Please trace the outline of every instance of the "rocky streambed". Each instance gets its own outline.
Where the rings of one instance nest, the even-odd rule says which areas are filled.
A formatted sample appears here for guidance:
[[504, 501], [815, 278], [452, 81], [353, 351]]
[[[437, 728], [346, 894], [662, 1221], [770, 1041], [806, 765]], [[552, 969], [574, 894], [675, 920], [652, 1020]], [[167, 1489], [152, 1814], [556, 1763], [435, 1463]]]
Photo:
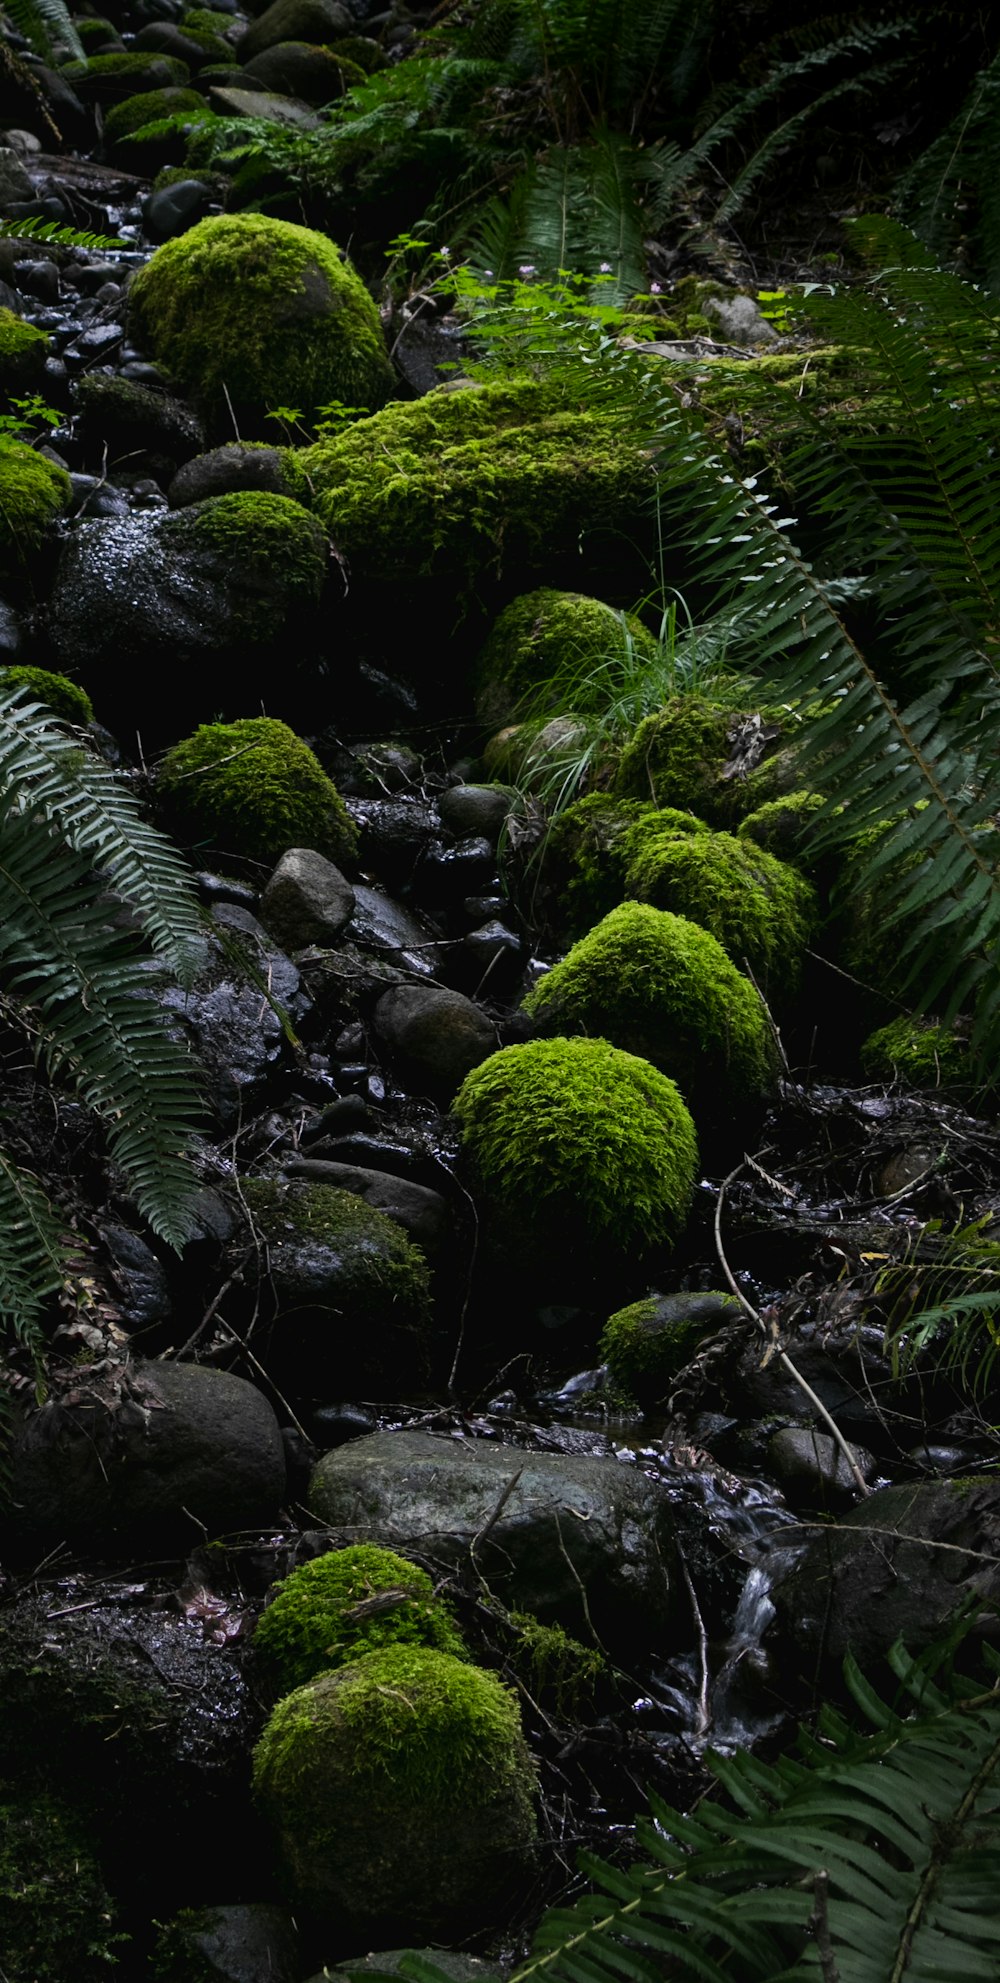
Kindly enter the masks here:
[[[544, 678], [550, 627], [568, 610], [579, 638], [605, 642], [642, 586], [646, 546], [622, 551], [621, 522], [640, 515], [649, 466], [584, 408], [553, 407], [534, 387], [433, 389], [461, 337], [447, 316], [412, 349], [320, 261], [295, 266], [300, 320], [322, 332], [352, 308], [374, 414], [335, 440], [275, 447], [267, 416], [312, 380], [281, 293], [261, 361], [237, 304], [270, 254], [314, 255], [300, 228], [213, 214], [211, 185], [149, 187], [102, 142], [83, 76], [61, 76], [74, 155], [9, 110], [2, 206], [114, 235], [122, 247], [3, 242], [7, 404], [37, 391], [58, 423], [2, 445], [3, 665], [89, 742], [187, 855], [208, 920], [193, 983], [147, 986], [166, 1030], [193, 1051], [203, 1112], [191, 1230], [179, 1252], [156, 1240], [90, 1111], [40, 1080], [13, 1006], [4, 1011], [4, 1149], [45, 1184], [71, 1237], [73, 1270], [46, 1310], [46, 1388], [24, 1344], [6, 1350], [7, 1481], [0, 1562], [0, 1918], [10, 1979], [285, 1979], [414, 1942], [462, 1945], [498, 1967], [517, 1961], [544, 1906], [573, 1890], [580, 1845], [625, 1856], [648, 1788], [686, 1806], [705, 1789], [705, 1745], [783, 1744], [850, 1651], [875, 1664], [898, 1634], [925, 1645], [970, 1593], [995, 1599], [999, 1503], [988, 1337], [934, 1330], [908, 1360], [907, 1318], [994, 1275], [999, 1139], [935, 1039], [918, 1088], [859, 1046], [898, 1011], [873, 903], [845, 922], [802, 842], [782, 727], [758, 711], [675, 697], [556, 830], [531, 782], [540, 726], [516, 733], [524, 678]], [[191, 235], [230, 299], [221, 317], [210, 274], [159, 315], [149, 255]], [[146, 6], [108, 29], [128, 50], [167, 47], [170, 8]], [[181, 362], [182, 332], [202, 311], [207, 339]]]

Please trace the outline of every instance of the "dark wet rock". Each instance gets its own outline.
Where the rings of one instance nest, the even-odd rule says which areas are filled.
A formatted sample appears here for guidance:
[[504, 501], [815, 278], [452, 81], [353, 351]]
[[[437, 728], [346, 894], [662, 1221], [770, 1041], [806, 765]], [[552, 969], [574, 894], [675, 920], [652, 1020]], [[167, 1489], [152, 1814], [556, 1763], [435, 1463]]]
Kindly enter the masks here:
[[425, 839], [414, 881], [414, 891], [429, 907], [452, 904], [469, 893], [486, 890], [497, 884], [496, 852], [491, 838], [476, 834], [451, 843]]
[[200, 1983], [297, 1983], [301, 1973], [296, 1926], [290, 1913], [277, 1906], [258, 1901], [188, 1908], [161, 1928], [154, 1959], [156, 1974], [162, 1983], [187, 1983], [196, 1977]]
[[292, 1066], [292, 1052], [283, 1023], [282, 1011], [298, 1018], [305, 1009], [298, 971], [290, 959], [273, 945], [256, 919], [232, 905], [219, 904], [213, 913], [220, 934], [211, 942], [208, 962], [192, 989], [167, 987], [156, 996], [179, 1030], [190, 1039], [204, 1074], [203, 1098], [223, 1130], [230, 1130], [253, 1115], [273, 1092], [277, 1081]]
[[322, 45], [353, 32], [355, 24], [350, 9], [339, 0], [272, 0], [272, 4], [266, 8], [240, 38], [237, 44], [238, 57], [245, 64], [262, 51], [287, 41], [300, 41]]
[[287, 494], [279, 450], [234, 442], [213, 449], [186, 462], [173, 479], [168, 490], [169, 503], [175, 508], [182, 508], [210, 497], [243, 490], [257, 490], [274, 494]]
[[795, 1648], [803, 1675], [812, 1683], [820, 1663], [836, 1672], [848, 1650], [869, 1673], [899, 1636], [914, 1655], [939, 1636], [959, 1605], [975, 1596], [994, 1609], [1000, 1604], [1000, 1479], [993, 1475], [953, 1480], [927, 1481], [879, 1489], [835, 1524], [814, 1534], [799, 1561], [776, 1586], [773, 1595], [780, 1637]]
[[497, 1034], [493, 1022], [463, 993], [434, 986], [400, 986], [385, 993], [374, 1010], [374, 1027], [396, 1064], [409, 1081], [449, 1100], [467, 1074], [497, 1049]]
[[103, 1226], [101, 1235], [113, 1261], [122, 1324], [128, 1331], [145, 1330], [168, 1321], [173, 1310], [167, 1276], [163, 1266], [141, 1236], [124, 1227], [109, 1224]]
[[217, 202], [213, 187], [204, 180], [191, 177], [153, 190], [143, 204], [143, 219], [146, 230], [153, 241], [158, 243], [174, 238], [207, 216]]
[[460, 784], [447, 788], [441, 795], [437, 805], [441, 818], [450, 830], [460, 838], [472, 836], [489, 839], [495, 849], [509, 814], [514, 795], [512, 789], [494, 785]]
[[478, 1440], [449, 1440], [418, 1432], [377, 1433], [322, 1456], [309, 1488], [308, 1507], [315, 1520], [474, 1572], [507, 1603], [559, 1622], [586, 1641], [591, 1635], [580, 1594], [582, 1586], [593, 1627], [604, 1643], [634, 1652], [638, 1643], [658, 1642], [665, 1651], [675, 1619], [673, 1523], [668, 1493], [641, 1473], [611, 1459], [525, 1451]]
[[[844, 1452], [830, 1434], [813, 1427], [789, 1426], [775, 1433], [767, 1444], [768, 1469], [782, 1483], [788, 1500], [796, 1505], [823, 1506], [832, 1500], [839, 1503], [858, 1494], [857, 1480]], [[875, 1468], [874, 1458], [861, 1447], [850, 1447], [854, 1462], [863, 1479], [870, 1480]]]
[[424, 857], [428, 838], [438, 830], [437, 818], [431, 807], [414, 801], [395, 798], [351, 798], [350, 811], [360, 835], [360, 858], [364, 866], [373, 868], [389, 888], [406, 888], [411, 881], [418, 864]]
[[35, 298], [44, 303], [57, 304], [60, 294], [60, 273], [58, 267], [52, 260], [45, 260], [18, 262], [16, 269], [16, 284], [21, 293]]
[[473, 989], [493, 998], [510, 994], [525, 961], [525, 947], [521, 938], [497, 917], [470, 931], [463, 940], [460, 953], [463, 971]]
[[321, 1406], [311, 1414], [309, 1422], [316, 1444], [324, 1450], [335, 1447], [376, 1431], [376, 1417], [373, 1411], [351, 1404], [334, 1404]]
[[355, 888], [356, 906], [349, 932], [359, 946], [393, 962], [409, 976], [433, 976], [446, 953], [438, 931], [430, 924], [380, 891], [364, 886]]
[[[48, 612], [48, 636], [58, 665], [82, 676], [95, 697], [113, 687], [124, 729], [140, 728], [146, 737], [175, 739], [187, 723], [221, 707], [234, 717], [255, 710], [266, 695], [269, 709], [279, 700], [272, 663], [279, 649], [286, 657], [313, 622], [326, 571], [325, 539], [319, 526], [288, 499], [266, 498], [281, 507], [281, 531], [270, 517], [259, 530], [249, 519], [238, 559], [226, 534], [233, 517], [214, 506], [241, 500], [231, 495], [181, 511], [150, 511], [119, 520], [83, 524], [64, 539]], [[281, 678], [295, 677], [294, 664]]]
[[333, 863], [311, 849], [293, 848], [285, 853], [266, 885], [261, 898], [261, 921], [285, 950], [296, 951], [311, 945], [323, 946], [334, 943], [351, 919], [355, 908], [355, 893], [351, 884]]
[[250, 82], [247, 87], [237, 87], [213, 85], [210, 91], [212, 109], [218, 114], [249, 117], [290, 127], [304, 132], [322, 129], [322, 117], [307, 104], [290, 97], [269, 92]]
[[438, 1257], [452, 1232], [452, 1216], [448, 1201], [433, 1189], [387, 1171], [319, 1158], [303, 1158], [290, 1161], [285, 1167], [287, 1175], [328, 1183], [356, 1194], [397, 1223], [432, 1261]]
[[0, 147], [0, 213], [9, 214], [12, 205], [34, 200], [34, 184], [17, 152], [8, 147]]
[[104, 1403], [83, 1389], [75, 1405], [53, 1400], [25, 1419], [12, 1445], [11, 1500], [15, 1532], [23, 1537], [71, 1539], [91, 1546], [101, 1538], [131, 1547], [185, 1541], [265, 1522], [275, 1516], [285, 1490], [284, 1454], [274, 1410], [259, 1389], [234, 1374], [191, 1364], [159, 1362], [132, 1365], [119, 1398]]
[[106, 443], [111, 468], [118, 456], [144, 455], [154, 458], [171, 471], [204, 448], [204, 430], [199, 419], [187, 406], [172, 396], [131, 381], [101, 373], [89, 373], [75, 381], [74, 398], [77, 411], [77, 432], [87, 446], [100, 457], [100, 451]]
[[301, 40], [289, 40], [272, 45], [249, 59], [244, 65], [245, 73], [267, 90], [287, 95], [320, 109], [344, 93], [343, 69], [329, 49]]

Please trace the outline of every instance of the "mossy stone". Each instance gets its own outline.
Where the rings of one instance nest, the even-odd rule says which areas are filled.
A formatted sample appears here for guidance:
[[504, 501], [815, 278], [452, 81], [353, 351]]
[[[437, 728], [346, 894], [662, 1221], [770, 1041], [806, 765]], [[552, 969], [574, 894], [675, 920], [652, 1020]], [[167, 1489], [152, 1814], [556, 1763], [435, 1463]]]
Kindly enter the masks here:
[[647, 1062], [602, 1040], [557, 1038], [503, 1048], [468, 1075], [453, 1103], [487, 1223], [503, 1236], [503, 1251], [515, 1250], [526, 1269], [547, 1268], [566, 1278], [607, 1272], [675, 1242], [685, 1227], [699, 1159], [694, 1124], [676, 1085]]
[[185, 88], [190, 82], [190, 67], [182, 60], [149, 51], [121, 50], [79, 61], [75, 59], [62, 64], [59, 72], [71, 85], [75, 94], [85, 103], [97, 103], [104, 107], [138, 93], [174, 88]]
[[625, 672], [656, 663], [660, 647], [636, 616], [618, 611], [598, 599], [579, 593], [542, 588], [514, 599], [499, 616], [476, 664], [476, 711], [482, 722], [499, 725], [525, 715], [546, 716], [563, 711], [601, 713], [616, 692]]
[[[780, 742], [780, 724], [742, 705], [692, 694], [675, 696], [641, 722], [621, 753], [613, 788], [618, 796], [649, 800], [658, 806], [689, 810], [716, 826], [735, 825], [741, 817], [780, 793], [779, 773], [766, 753], [746, 774], [732, 769], [739, 754], [739, 739], [746, 726], [761, 722], [765, 753]], [[789, 777], [789, 768], [782, 763], [781, 776]]]
[[448, 1939], [487, 1926], [530, 1866], [535, 1836], [533, 1767], [522, 1734], [516, 1701], [495, 1676], [442, 1652], [399, 1645], [374, 1652], [293, 1692], [277, 1705], [254, 1752], [253, 1779], [258, 1806], [272, 1829], [294, 1903], [355, 1933], [387, 1930]]
[[115, 1931], [113, 1908], [83, 1820], [55, 1798], [34, 1794], [0, 1806], [0, 1965], [6, 1983], [99, 1983], [109, 1974], [125, 1936]]
[[427, 1335], [430, 1318], [430, 1271], [426, 1258], [397, 1222], [352, 1192], [324, 1183], [249, 1178], [242, 1187], [255, 1232], [269, 1249], [271, 1297], [276, 1311], [268, 1349], [269, 1367], [280, 1371], [283, 1385], [295, 1385], [297, 1396], [320, 1394], [334, 1380], [367, 1386], [366, 1395], [398, 1396], [400, 1385], [419, 1381], [426, 1375]]
[[744, 817], [737, 828], [737, 837], [753, 840], [759, 846], [783, 859], [793, 859], [810, 875], [814, 870], [808, 843], [808, 825], [823, 808], [826, 802], [821, 794], [807, 789], [800, 789], [766, 802]]
[[159, 770], [158, 790], [176, 831], [183, 839], [201, 841], [241, 858], [273, 867], [290, 846], [309, 847], [341, 866], [355, 863], [357, 836], [340, 796], [312, 751], [284, 722], [261, 717], [204, 725], [168, 752]]
[[370, 1544], [357, 1544], [325, 1554], [299, 1567], [284, 1580], [259, 1620], [253, 1639], [254, 1662], [272, 1699], [277, 1699], [326, 1672], [391, 1644], [427, 1646], [463, 1659], [467, 1647], [444, 1601], [436, 1596], [433, 1581], [424, 1569], [392, 1551]]
[[94, 721], [94, 712], [90, 698], [80, 686], [62, 674], [27, 665], [14, 664], [0, 670], [0, 690], [6, 691], [21, 687], [29, 692], [31, 699], [41, 703], [54, 715], [66, 722], [79, 727], [86, 727]]
[[649, 1062], [676, 1081], [701, 1130], [707, 1122], [732, 1124], [774, 1091], [778, 1068], [771, 1027], [758, 994], [712, 934], [683, 917], [631, 900], [615, 908], [536, 984], [524, 1002], [524, 1009], [543, 1031], [599, 1035]]
[[673, 1382], [706, 1338], [739, 1313], [739, 1305], [734, 1296], [715, 1293], [681, 1293], [667, 1296], [652, 1294], [613, 1313], [603, 1327], [598, 1350], [616, 1390], [646, 1408], [663, 1402]]
[[72, 498], [72, 487], [68, 473], [20, 441], [0, 436], [0, 572], [11, 572], [27, 562], [48, 528]]
[[357, 574], [379, 583], [408, 581], [434, 572], [470, 587], [482, 575], [567, 554], [590, 530], [632, 527], [650, 493], [650, 464], [646, 449], [622, 436], [619, 423], [601, 411], [570, 401], [555, 388], [526, 379], [454, 390], [436, 388], [415, 402], [397, 402], [342, 433], [286, 455], [286, 472], [302, 501], [313, 506]]
[[45, 332], [26, 322], [9, 309], [0, 307], [0, 390], [8, 394], [18, 394], [42, 384], [50, 340]]
[[[104, 139], [107, 144], [118, 147], [131, 141], [135, 132], [160, 120], [187, 112], [204, 114], [205, 100], [197, 91], [176, 86], [131, 95], [109, 107], [104, 118]], [[150, 140], [146, 144], [135, 147], [137, 151], [162, 150], [163, 140]], [[183, 155], [183, 140], [174, 148], [179, 159]]]
[[738, 967], [749, 972], [768, 999], [786, 1004], [798, 985], [806, 946], [819, 919], [815, 889], [799, 871], [751, 842], [723, 832], [678, 833], [672, 817], [652, 812], [635, 823], [628, 835], [627, 893], [696, 923], [715, 937]]
[[915, 1088], [972, 1088], [976, 1081], [976, 1063], [967, 1039], [950, 1026], [935, 1020], [904, 1014], [869, 1034], [859, 1050], [862, 1070], [867, 1080], [896, 1080]]
[[604, 792], [593, 792], [572, 803], [553, 818], [526, 880], [533, 913], [562, 938], [574, 938], [587, 932], [624, 898], [628, 830], [652, 807], [648, 802], [617, 799]]
[[318, 417], [321, 406], [334, 401], [367, 408], [380, 407], [393, 389], [393, 376], [385, 350], [378, 311], [362, 281], [332, 241], [313, 230], [257, 213], [209, 217], [160, 247], [130, 282], [128, 308], [131, 334], [197, 402], [207, 418], [232, 430], [228, 401], [246, 437], [264, 438], [268, 411], [285, 405], [297, 408], [307, 423]]

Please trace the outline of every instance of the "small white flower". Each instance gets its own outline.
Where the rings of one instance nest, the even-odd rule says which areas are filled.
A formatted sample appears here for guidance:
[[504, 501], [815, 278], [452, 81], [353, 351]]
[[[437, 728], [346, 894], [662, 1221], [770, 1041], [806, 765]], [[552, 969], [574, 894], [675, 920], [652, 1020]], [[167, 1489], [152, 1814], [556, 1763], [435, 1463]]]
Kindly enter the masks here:
[[449, 246], [442, 246], [439, 250], [439, 254], [443, 259], [447, 260], [451, 258], [451, 250]]
[[603, 260], [599, 265], [599, 269], [601, 273], [612, 273], [612, 263]]
[[491, 269], [484, 269], [483, 274], [485, 280], [492, 280], [494, 277], [494, 271]]
[[535, 265], [526, 263], [519, 266], [518, 273], [522, 279], [528, 279], [536, 273], [536, 269]]
[[655, 280], [650, 283], [650, 293], [654, 295], [659, 295], [661, 292], [661, 284]]

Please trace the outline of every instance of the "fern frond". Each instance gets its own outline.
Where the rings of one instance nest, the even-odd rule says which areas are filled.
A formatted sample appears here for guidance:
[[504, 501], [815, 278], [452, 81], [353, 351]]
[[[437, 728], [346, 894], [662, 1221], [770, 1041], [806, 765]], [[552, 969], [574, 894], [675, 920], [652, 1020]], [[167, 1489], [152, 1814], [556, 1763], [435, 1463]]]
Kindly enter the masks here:
[[987, 286], [995, 292], [1000, 286], [1000, 54], [977, 77], [957, 116], [905, 173], [895, 192], [895, 208], [940, 261], [953, 262], [960, 250], [967, 252], [970, 233]]
[[100, 761], [86, 743], [62, 727], [20, 689], [0, 692], [0, 809], [14, 808], [45, 819], [106, 878], [108, 884], [135, 912], [151, 945], [180, 983], [189, 984], [205, 960], [206, 945], [201, 914], [187, 865], [174, 847], [146, 818], [120, 779]]
[[36, 53], [49, 60], [67, 55], [86, 61], [86, 53], [63, 0], [4, 0], [5, 11], [18, 32], [22, 34]]
[[18, 220], [8, 219], [0, 220], [0, 238], [36, 240], [60, 246], [93, 249], [108, 249], [123, 248], [128, 245], [122, 238], [78, 229], [36, 217]]
[[148, 993], [148, 972], [131, 939], [108, 928], [105, 909], [93, 895], [91, 862], [61, 839], [42, 816], [14, 807], [0, 814], [0, 969], [8, 995], [32, 1011], [36, 1050], [50, 1073], [68, 1080], [79, 1097], [104, 1124], [113, 1156], [122, 1166], [143, 1216], [165, 1241], [179, 1247], [189, 1235], [193, 1180], [189, 1159], [196, 1107], [196, 1093], [190, 1056], [168, 1032]]
[[10, 1160], [0, 1149], [0, 1231], [4, 1237], [0, 1249], [0, 1327], [17, 1338], [39, 1364], [44, 1347], [39, 1320], [46, 1301], [62, 1287], [67, 1273], [67, 1254], [61, 1225], [48, 1199], [37, 1180]]

